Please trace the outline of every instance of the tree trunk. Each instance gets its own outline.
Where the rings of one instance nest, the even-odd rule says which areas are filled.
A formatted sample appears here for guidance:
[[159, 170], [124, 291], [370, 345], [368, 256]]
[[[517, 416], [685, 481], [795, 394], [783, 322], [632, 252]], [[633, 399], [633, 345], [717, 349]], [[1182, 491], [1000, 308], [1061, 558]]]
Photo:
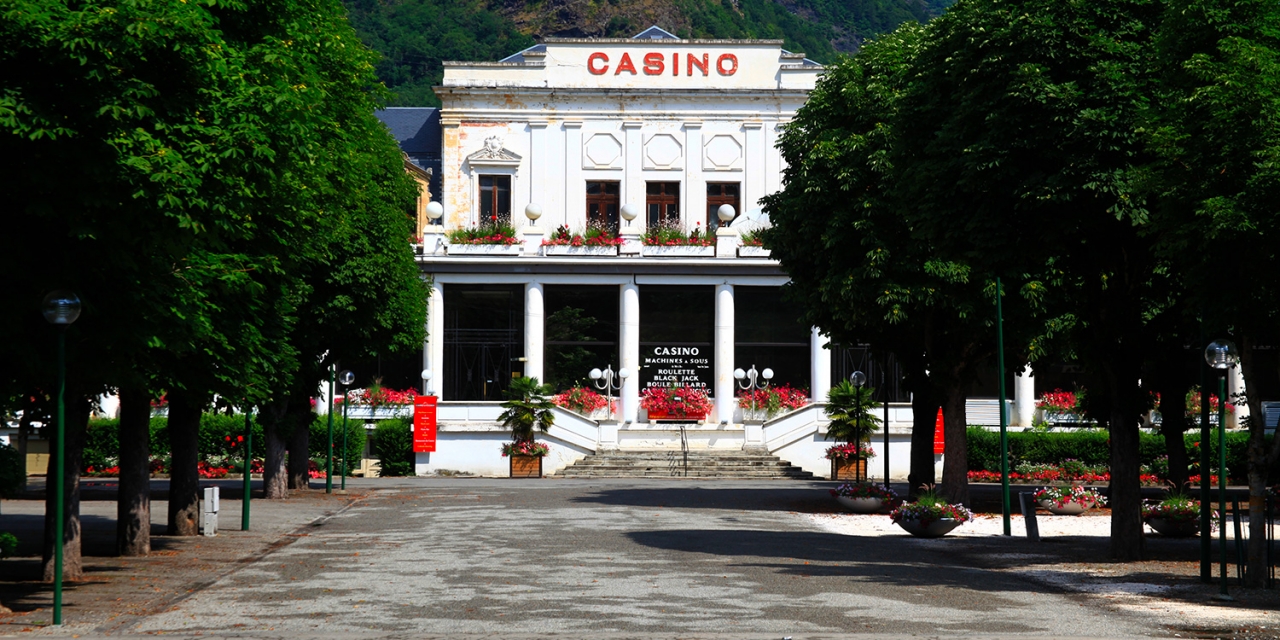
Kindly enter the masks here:
[[304, 394], [295, 394], [290, 403], [290, 424], [292, 431], [288, 438], [288, 488], [296, 490], [308, 489], [310, 480], [309, 469], [310, 456], [309, 451], [309, 437], [311, 422], [313, 418], [308, 395]]
[[117, 553], [122, 556], [147, 556], [150, 551], [150, 477], [149, 467], [150, 445], [150, 394], [143, 388], [125, 388], [120, 390], [119, 439], [120, 446], [117, 515]]
[[1110, 503], [1112, 507], [1111, 536], [1111, 556], [1117, 561], [1134, 561], [1143, 559], [1144, 549], [1143, 524], [1141, 510], [1139, 443], [1139, 426], [1137, 421], [1125, 415], [1124, 411], [1115, 407], [1123, 405], [1116, 401], [1110, 413]]
[[911, 440], [910, 467], [908, 481], [910, 495], [914, 495], [923, 488], [935, 484], [934, 435], [937, 406], [933, 401], [933, 394], [922, 389], [914, 392], [912, 396], [913, 422]]
[[199, 458], [198, 433], [200, 420], [205, 402], [203, 395], [181, 390], [169, 392], [169, 410], [168, 427], [171, 455], [168, 513], [168, 535], [183, 536], [198, 535], [200, 489], [198, 469]]
[[1268, 453], [1265, 441], [1265, 415], [1262, 410], [1261, 395], [1251, 390], [1257, 389], [1258, 378], [1254, 355], [1254, 341], [1249, 335], [1242, 335], [1240, 348], [1242, 373], [1245, 379], [1245, 399], [1250, 411], [1248, 422], [1249, 438], [1247, 454], [1249, 495], [1249, 519], [1248, 538], [1252, 543], [1247, 545], [1245, 580], [1245, 586], [1260, 588], [1264, 586], [1267, 575], [1267, 545], [1261, 542], [1266, 540], [1265, 506], [1267, 498], [1268, 472], [1277, 459], [1277, 453], [1280, 449], [1280, 435], [1273, 437], [1272, 450]]
[[966, 394], [961, 383], [948, 383], [946, 388], [941, 390], [944, 425], [944, 445], [945, 449], [941, 487], [941, 492], [948, 502], [970, 504], [968, 483]]
[[263, 418], [264, 436], [264, 469], [263, 473], [264, 497], [268, 499], [285, 499], [288, 495], [287, 470], [285, 457], [289, 432], [287, 408], [289, 404], [287, 399], [271, 401], [262, 407], [259, 415]]
[[[63, 580], [74, 581], [83, 579], [83, 568], [81, 554], [81, 529], [79, 515], [79, 504], [80, 498], [79, 483], [88, 418], [90, 413], [88, 397], [77, 397], [68, 390], [66, 395], [65, 414], [65, 430], [64, 507], [61, 514], [64, 524], [62, 543], [63, 547]], [[55, 580], [54, 537], [56, 502], [54, 456], [50, 456], [49, 471], [46, 475], [46, 509], [43, 540], [43, 581], [50, 582]], [[61, 443], [57, 442], [56, 431], [49, 429], [51, 455]]]
[[1185, 433], [1188, 427], [1186, 416], [1186, 388], [1176, 380], [1166, 378], [1165, 382], [1157, 387], [1161, 399], [1158, 409], [1162, 417], [1161, 432], [1165, 440], [1166, 453], [1168, 457], [1169, 481], [1177, 490], [1185, 490], [1189, 476], [1189, 458], [1186, 450]]

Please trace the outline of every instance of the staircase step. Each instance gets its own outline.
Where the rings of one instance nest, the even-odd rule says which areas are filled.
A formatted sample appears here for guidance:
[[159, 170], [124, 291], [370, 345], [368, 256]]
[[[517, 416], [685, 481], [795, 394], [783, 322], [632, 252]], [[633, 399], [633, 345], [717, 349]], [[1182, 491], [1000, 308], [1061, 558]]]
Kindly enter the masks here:
[[588, 456], [556, 475], [581, 478], [632, 477], [680, 477], [766, 479], [813, 479], [813, 474], [771, 455], [746, 453], [738, 451], [715, 452], [709, 451], [684, 452], [667, 450], [647, 451], [616, 451]]

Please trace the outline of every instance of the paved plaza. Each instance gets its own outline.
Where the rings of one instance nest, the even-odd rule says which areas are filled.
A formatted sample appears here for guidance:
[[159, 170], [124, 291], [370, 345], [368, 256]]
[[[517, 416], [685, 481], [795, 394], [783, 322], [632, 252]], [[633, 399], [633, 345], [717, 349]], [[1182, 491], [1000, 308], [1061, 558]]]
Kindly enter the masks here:
[[[99, 620], [89, 620], [91, 606], [78, 613], [76, 599], [91, 592], [70, 590], [66, 629], [35, 629], [34, 633], [266, 637], [599, 638], [831, 638], [857, 634], [876, 636], [1105, 637], [1174, 636], [1168, 617], [1109, 607], [1104, 598], [1074, 593], [1008, 570], [1008, 560], [1030, 550], [1026, 539], [955, 537], [923, 541], [899, 534], [860, 537], [835, 533], [814, 524], [812, 513], [833, 510], [824, 482], [418, 479], [353, 482], [352, 497], [313, 495], [295, 506], [299, 528], [290, 531], [289, 504], [255, 501], [262, 522], [254, 536], [237, 531], [239, 502], [224, 500], [224, 531], [217, 541], [189, 539], [167, 561], [196, 562], [199, 545], [239, 559], [209, 565], [207, 579], [160, 600]], [[1062, 542], [1081, 553], [1106, 557], [1104, 539]], [[11, 624], [0, 626], [0, 636], [21, 631]], [[15, 503], [7, 502], [3, 517], [14, 517]], [[85, 502], [87, 510], [114, 503]]]

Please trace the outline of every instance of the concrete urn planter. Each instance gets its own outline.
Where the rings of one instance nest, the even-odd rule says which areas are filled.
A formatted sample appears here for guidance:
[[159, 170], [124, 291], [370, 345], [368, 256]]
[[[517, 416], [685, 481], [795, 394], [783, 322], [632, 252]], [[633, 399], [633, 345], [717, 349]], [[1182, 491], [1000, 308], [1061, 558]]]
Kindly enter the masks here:
[[1155, 532], [1165, 537], [1193, 537], [1198, 535], [1199, 531], [1199, 520], [1175, 520], [1166, 518], [1150, 517], [1145, 521]]
[[1090, 509], [1096, 504], [1092, 501], [1087, 504], [1083, 505], [1077, 502], [1066, 502], [1060, 505], [1055, 504], [1053, 500], [1040, 500], [1038, 505], [1056, 515], [1078, 515], [1082, 514]]
[[877, 513], [881, 511], [884, 505], [884, 501], [880, 498], [871, 497], [861, 498], [855, 498], [843, 496], [837, 496], [836, 498], [839, 503], [853, 513], [866, 514]]
[[924, 538], [936, 538], [944, 536], [962, 524], [959, 520], [948, 518], [930, 521], [925, 525], [921, 520], [909, 519], [898, 520], [897, 524], [913, 536]]

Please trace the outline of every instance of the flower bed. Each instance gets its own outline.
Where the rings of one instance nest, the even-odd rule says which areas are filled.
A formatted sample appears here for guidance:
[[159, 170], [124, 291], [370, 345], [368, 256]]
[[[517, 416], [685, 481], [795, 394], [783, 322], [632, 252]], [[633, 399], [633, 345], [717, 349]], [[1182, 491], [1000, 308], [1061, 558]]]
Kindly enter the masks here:
[[477, 227], [450, 231], [446, 234], [449, 244], [460, 245], [512, 245], [521, 244], [520, 240], [516, 237], [514, 227], [506, 223], [491, 222]]
[[[1034, 484], [1054, 482], [1082, 482], [1092, 484], [1102, 484], [1110, 482], [1110, 476], [1107, 472], [1076, 475], [1069, 474], [1060, 469], [1051, 469], [1029, 473], [1010, 472], [1010, 482], [1020, 484]], [[1001, 475], [999, 471], [982, 470], [968, 472], [968, 482], [983, 483], [1001, 483]], [[1164, 483], [1159, 477], [1148, 474], [1141, 474], [1140, 481], [1143, 486], [1159, 486]]]
[[846, 443], [833, 446], [828, 448], [825, 453], [825, 457], [830, 460], [870, 459], [875, 457], [876, 455], [873, 449], [870, 445], [855, 443]]
[[542, 241], [542, 246], [604, 247], [614, 247], [621, 246], [625, 241], [610, 230], [589, 225], [583, 233], [574, 233], [570, 231], [567, 225], [563, 225], [554, 231], [552, 236]]
[[641, 392], [640, 408], [648, 412], [650, 419], [702, 419], [711, 411], [711, 404], [707, 394], [702, 390], [686, 386], [674, 387], [650, 387]]
[[615, 408], [617, 400], [611, 401], [595, 391], [585, 387], [573, 387], [550, 398], [554, 404], [563, 408], [585, 415], [590, 415], [595, 412], [607, 408], [611, 413]]
[[516, 455], [524, 456], [543, 457], [549, 454], [549, 448], [544, 444], [531, 440], [527, 441], [518, 441], [502, 444], [501, 455], [505, 457]]
[[703, 231], [700, 226], [691, 231], [687, 232], [679, 226], [671, 225], [662, 225], [648, 229], [642, 236], [641, 240], [643, 245], [650, 246], [664, 246], [668, 247], [683, 246], [714, 246], [715, 238], [713, 233]]
[[772, 418], [779, 414], [796, 410], [809, 404], [809, 395], [807, 390], [793, 388], [788, 385], [783, 385], [778, 387], [770, 387], [749, 391], [741, 391], [738, 395], [738, 406], [744, 410], [744, 415], [751, 410], [764, 412], [766, 419]]

